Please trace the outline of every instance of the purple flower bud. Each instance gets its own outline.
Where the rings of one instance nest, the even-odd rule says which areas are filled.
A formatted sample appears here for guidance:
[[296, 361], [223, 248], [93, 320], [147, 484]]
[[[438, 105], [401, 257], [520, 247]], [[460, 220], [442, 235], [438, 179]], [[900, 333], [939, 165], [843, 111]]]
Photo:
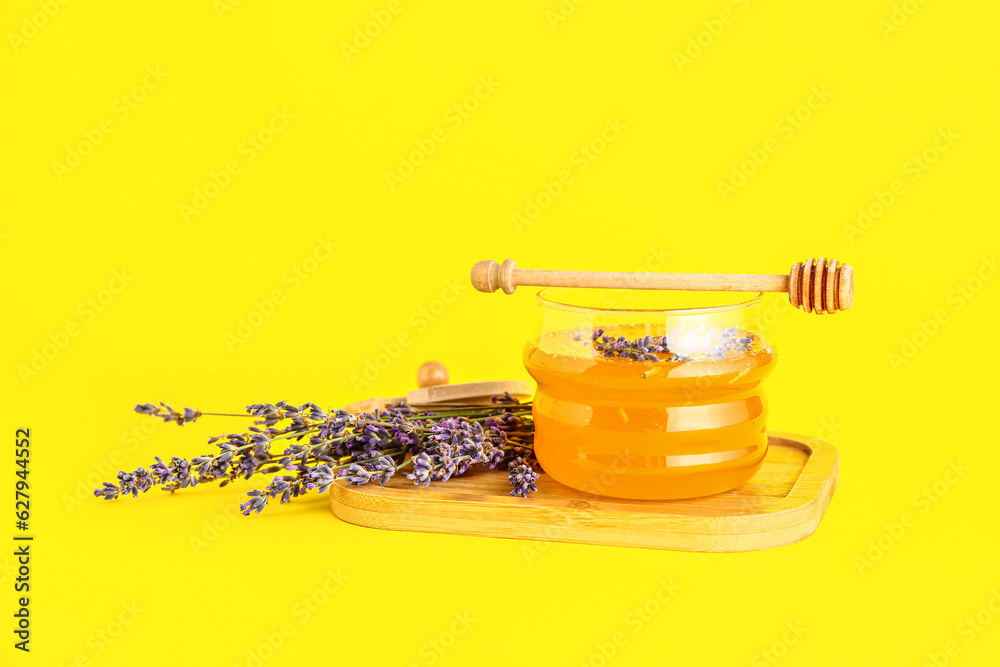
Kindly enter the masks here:
[[526, 498], [528, 493], [537, 491], [536, 481], [539, 475], [533, 471], [530, 466], [525, 463], [521, 457], [518, 457], [508, 465], [509, 473], [508, 475], [509, 481], [514, 487], [510, 494], [512, 496], [520, 496]]

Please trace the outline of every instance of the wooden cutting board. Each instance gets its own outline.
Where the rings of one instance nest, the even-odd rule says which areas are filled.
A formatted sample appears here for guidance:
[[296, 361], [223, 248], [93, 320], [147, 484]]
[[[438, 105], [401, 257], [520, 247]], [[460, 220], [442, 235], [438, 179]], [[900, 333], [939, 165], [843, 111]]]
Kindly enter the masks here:
[[737, 552], [772, 548], [800, 541], [816, 531], [838, 482], [838, 452], [832, 445], [817, 439], [785, 433], [769, 432], [769, 448], [761, 468], [750, 482], [729, 492], [695, 499], [663, 501], [620, 500], [584, 493], [565, 487], [543, 473], [537, 481], [538, 490], [525, 499], [511, 497], [506, 473], [498, 470], [477, 470], [443, 483], [420, 486], [398, 476], [382, 487], [376, 485], [354, 486], [338, 480], [330, 490], [332, 513], [346, 522], [369, 528], [706, 552]]

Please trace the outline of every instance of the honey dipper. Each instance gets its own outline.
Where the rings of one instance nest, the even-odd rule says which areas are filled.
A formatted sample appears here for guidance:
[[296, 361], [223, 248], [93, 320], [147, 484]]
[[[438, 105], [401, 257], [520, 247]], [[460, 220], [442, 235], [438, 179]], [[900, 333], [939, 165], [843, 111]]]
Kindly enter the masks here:
[[491, 260], [478, 261], [471, 270], [472, 285], [479, 291], [489, 293], [501, 289], [507, 294], [513, 294], [517, 286], [564, 287], [660, 290], [732, 291], [751, 292], [787, 292], [792, 305], [817, 314], [832, 313], [850, 308], [853, 300], [854, 278], [851, 265], [820, 257], [793, 264], [789, 275], [610, 272], [518, 269], [513, 259], [507, 259], [501, 264]]

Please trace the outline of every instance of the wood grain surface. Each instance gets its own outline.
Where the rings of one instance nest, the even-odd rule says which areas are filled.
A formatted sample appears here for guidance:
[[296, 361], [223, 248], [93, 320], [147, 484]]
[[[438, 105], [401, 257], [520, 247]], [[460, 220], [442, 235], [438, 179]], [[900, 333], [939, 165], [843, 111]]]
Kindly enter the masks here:
[[621, 500], [584, 493], [565, 487], [543, 473], [537, 482], [538, 490], [526, 499], [511, 497], [506, 473], [482, 469], [452, 480], [420, 488], [400, 475], [382, 487], [376, 485], [352, 486], [338, 480], [330, 490], [332, 513], [346, 522], [369, 528], [707, 552], [736, 552], [773, 548], [802, 540], [817, 530], [838, 482], [838, 452], [832, 445], [817, 439], [785, 433], [769, 433], [769, 450], [757, 475], [749, 483], [725, 493], [695, 499], [664, 501]]

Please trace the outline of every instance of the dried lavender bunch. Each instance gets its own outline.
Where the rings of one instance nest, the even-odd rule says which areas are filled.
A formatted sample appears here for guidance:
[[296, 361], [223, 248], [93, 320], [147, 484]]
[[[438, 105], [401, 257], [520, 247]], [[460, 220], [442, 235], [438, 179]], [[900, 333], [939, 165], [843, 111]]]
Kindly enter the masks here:
[[[135, 497], [157, 485], [170, 492], [208, 482], [219, 482], [221, 487], [236, 479], [249, 479], [256, 474], [288, 473], [274, 476], [264, 489], [248, 492], [249, 500], [241, 505], [243, 514], [259, 513], [275, 497], [283, 504], [310, 491], [324, 493], [340, 477], [352, 484], [385, 483], [400, 470], [412, 466], [406, 477], [416, 484], [450, 480], [478, 465], [490, 469], [517, 459], [519, 476], [509, 478], [519, 496], [534, 490], [537, 475], [523, 459], [534, 462], [531, 404], [521, 404], [509, 394], [493, 397], [489, 405], [409, 405], [404, 403], [371, 413], [355, 414], [344, 410], [324, 411], [312, 402], [297, 406], [283, 401], [249, 405], [246, 411], [255, 421], [245, 432], [220, 435], [208, 440], [221, 451], [189, 460], [173, 456], [168, 463], [157, 457], [148, 470], [120, 471], [116, 484], [106, 482], [94, 492], [95, 497], [111, 500], [129, 495]], [[204, 415], [244, 416], [224, 413], [205, 413], [189, 408], [179, 413], [167, 405], [137, 404], [134, 411], [184, 425]], [[275, 443], [286, 444], [280, 453], [271, 450]]]

